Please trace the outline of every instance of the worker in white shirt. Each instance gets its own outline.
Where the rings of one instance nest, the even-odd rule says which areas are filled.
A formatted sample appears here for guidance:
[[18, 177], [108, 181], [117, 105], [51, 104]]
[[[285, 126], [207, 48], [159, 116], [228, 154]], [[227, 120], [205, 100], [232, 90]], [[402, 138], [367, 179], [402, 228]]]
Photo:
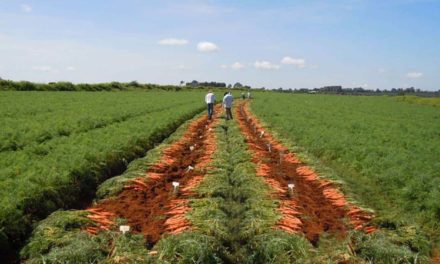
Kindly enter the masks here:
[[216, 101], [215, 94], [211, 91], [213, 90], [209, 90], [205, 97], [205, 101], [207, 105], [208, 115], [209, 120], [211, 120], [214, 113], [214, 109], [215, 99]]
[[232, 92], [228, 92], [223, 98], [223, 105], [226, 111], [226, 120], [233, 119], [231, 110], [233, 101], [233, 97], [231, 93]]

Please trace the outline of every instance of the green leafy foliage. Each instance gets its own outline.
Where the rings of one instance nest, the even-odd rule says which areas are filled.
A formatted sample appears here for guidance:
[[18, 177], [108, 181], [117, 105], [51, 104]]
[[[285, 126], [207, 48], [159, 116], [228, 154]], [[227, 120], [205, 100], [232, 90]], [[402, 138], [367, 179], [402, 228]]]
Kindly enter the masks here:
[[81, 211], [59, 211], [54, 213], [48, 218], [41, 222], [34, 231], [32, 239], [22, 250], [21, 254], [32, 261], [28, 263], [41, 263], [45, 262], [52, 263], [57, 263], [60, 259], [65, 262], [90, 263], [96, 262], [98, 259], [102, 259], [104, 253], [100, 249], [98, 241], [88, 236], [87, 233], [80, 231], [80, 227], [86, 224], [91, 224], [90, 220], [86, 219], [87, 212]]
[[250, 242], [250, 250], [251, 254], [250, 257], [251, 263], [305, 263], [308, 256], [310, 256], [311, 245], [304, 237], [291, 235], [285, 232], [279, 231], [268, 232], [254, 237]]
[[413, 232], [402, 234], [403, 230], [399, 230], [398, 233], [381, 230], [370, 235], [366, 235], [359, 232], [355, 233], [352, 237], [355, 248], [355, 252], [357, 256], [373, 263], [429, 263], [429, 257], [430, 248], [426, 241], [426, 238], [419, 238], [420, 234]]
[[182, 264], [191, 263], [208, 263], [206, 264], [215, 263], [223, 263], [220, 255], [223, 249], [218, 240], [211, 236], [202, 234], [196, 231], [197, 232], [186, 232], [173, 236], [168, 236], [160, 240], [158, 244], [155, 247], [159, 252], [155, 260], [158, 263], [178, 263]]
[[21, 255], [26, 263], [103, 263], [151, 263], [151, 258], [148, 250], [144, 247], [145, 242], [142, 235], [136, 235], [128, 233], [124, 235], [118, 232], [114, 232], [110, 231], [102, 232], [95, 236], [90, 235], [82, 230], [85, 225], [94, 225], [86, 216], [89, 212], [81, 211], [57, 211], [41, 222], [39, 224], [33, 232], [30, 242], [21, 250]]

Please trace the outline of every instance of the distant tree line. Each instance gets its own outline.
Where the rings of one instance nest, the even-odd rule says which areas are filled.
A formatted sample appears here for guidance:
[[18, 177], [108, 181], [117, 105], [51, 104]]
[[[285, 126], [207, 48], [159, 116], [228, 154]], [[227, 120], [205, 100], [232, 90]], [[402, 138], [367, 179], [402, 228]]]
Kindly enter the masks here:
[[[220, 88], [239, 89], [249, 89], [252, 87], [245, 85], [240, 84], [242, 83], [236, 82], [234, 85], [230, 84], [227, 85], [226, 83], [222, 82], [199, 82], [195, 80], [191, 81], [193, 82], [189, 82], [185, 83], [185, 86], [188, 87], [198, 88], [199, 87], [211, 87]], [[183, 82], [182, 80], [181, 85]]]
[[308, 93], [313, 94], [317, 93], [324, 94], [354, 95], [412, 95], [430, 97], [440, 97], [440, 89], [437, 91], [425, 91], [413, 87], [405, 88], [393, 88], [389, 90], [385, 90], [375, 89], [376, 90], [361, 88], [363, 87], [347, 88], [342, 88], [342, 86], [323, 86], [325, 87], [311, 89], [307, 88], [291, 89], [292, 88], [287, 89], [279, 88], [274, 91], [288, 93]]
[[182, 88], [178, 86], [169, 85], [141, 84], [135, 81], [127, 83], [114, 82], [106, 83], [87, 84], [87, 83], [74, 84], [70, 82], [59, 82], [41, 83], [37, 83], [26, 81], [22, 81], [0, 80], [0, 90], [30, 91], [117, 91], [141, 89], [142, 90], [158, 89], [169, 90], [179, 90]]

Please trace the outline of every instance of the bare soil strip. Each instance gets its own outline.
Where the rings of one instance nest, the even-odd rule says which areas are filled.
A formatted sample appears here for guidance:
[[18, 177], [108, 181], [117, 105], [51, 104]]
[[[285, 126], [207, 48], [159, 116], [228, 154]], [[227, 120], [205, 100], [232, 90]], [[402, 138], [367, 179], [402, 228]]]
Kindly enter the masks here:
[[[202, 180], [209, 165], [215, 149], [215, 136], [213, 128], [218, 120], [209, 121], [205, 115], [191, 123], [187, 131], [182, 138], [163, 151], [162, 157], [158, 163], [150, 167], [144, 176], [131, 181], [118, 196], [106, 199], [101, 201], [87, 210], [91, 213], [88, 217], [96, 223], [96, 227], [88, 227], [87, 231], [93, 235], [100, 230], [116, 229], [115, 218], [123, 218], [127, 220], [127, 225], [131, 226], [131, 231], [144, 234], [148, 244], [155, 244], [164, 233], [176, 234], [190, 229], [191, 225], [184, 215], [191, 209], [188, 205], [189, 199], [195, 195], [192, 191]], [[173, 182], [179, 182], [178, 195], [173, 194], [174, 190]]]
[[245, 137], [250, 150], [254, 153], [253, 160], [257, 165], [257, 175], [262, 177], [273, 188], [272, 197], [280, 201], [279, 210], [282, 215], [275, 228], [291, 233], [303, 233], [312, 244], [316, 245], [321, 234], [325, 232], [330, 233], [338, 237], [343, 237], [350, 228], [367, 232], [374, 232], [376, 228], [368, 224], [373, 215], [348, 202], [344, 196], [332, 182], [318, 177], [312, 169], [299, 161], [297, 157], [265, 130], [257, 118], [250, 113], [247, 103], [242, 103], [236, 108], [236, 112], [241, 130]]

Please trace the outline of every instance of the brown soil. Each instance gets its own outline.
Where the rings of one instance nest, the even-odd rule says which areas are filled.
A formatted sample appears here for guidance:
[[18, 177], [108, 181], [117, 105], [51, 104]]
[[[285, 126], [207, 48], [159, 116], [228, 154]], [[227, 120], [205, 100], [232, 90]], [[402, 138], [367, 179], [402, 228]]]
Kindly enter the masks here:
[[[245, 102], [237, 107], [236, 115], [242, 132], [245, 136], [250, 150], [254, 153], [253, 160], [257, 165], [257, 175], [261, 176], [273, 188], [272, 197], [280, 201], [278, 210], [282, 213], [282, 217], [278, 222], [275, 228], [292, 233], [302, 232], [312, 244], [316, 245], [321, 234], [325, 232], [330, 233], [338, 237], [343, 237], [349, 228], [371, 232], [375, 231], [375, 227], [369, 226], [369, 222], [373, 216], [348, 202], [344, 196], [331, 181], [322, 179], [309, 167], [299, 161], [297, 157], [266, 131], [256, 117], [251, 114]], [[290, 193], [288, 189], [288, 184], [295, 184]]]
[[431, 262], [433, 264], [440, 264], [440, 248], [436, 248], [432, 251]]
[[[143, 177], [132, 180], [119, 195], [102, 201], [88, 209], [90, 213], [89, 218], [95, 221], [96, 227], [87, 227], [88, 233], [95, 234], [100, 230], [116, 229], [114, 218], [123, 218], [127, 220], [127, 224], [131, 227], [131, 232], [144, 234], [149, 244], [155, 244], [164, 233], [176, 234], [192, 228], [190, 223], [184, 215], [190, 210], [188, 198], [196, 196], [192, 191], [201, 181], [211, 161], [212, 154], [215, 150], [215, 136], [213, 129], [217, 121], [210, 121], [204, 116], [192, 122], [183, 137], [163, 151], [160, 161], [148, 169]], [[180, 185], [177, 195], [173, 194], [173, 181], [177, 181]]]

